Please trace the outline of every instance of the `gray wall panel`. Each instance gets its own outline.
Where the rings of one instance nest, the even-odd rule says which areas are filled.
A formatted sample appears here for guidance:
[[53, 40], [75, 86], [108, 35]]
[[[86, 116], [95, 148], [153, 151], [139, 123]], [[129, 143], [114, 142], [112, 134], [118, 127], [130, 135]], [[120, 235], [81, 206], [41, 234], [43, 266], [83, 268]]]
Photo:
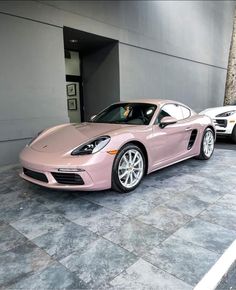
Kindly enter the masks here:
[[1, 165], [15, 164], [19, 162], [19, 153], [30, 140], [31, 139], [23, 139], [25, 140], [20, 140], [8, 142], [0, 142], [0, 165], [3, 166]]
[[145, 98], [153, 98], [172, 99], [185, 103], [197, 111], [201, 110], [208, 107], [222, 105], [224, 92], [224, 87], [226, 74], [226, 70], [220, 69], [206, 65], [184, 60], [145, 50], [121, 44], [120, 45], [120, 92], [121, 100], [125, 100]]
[[[64, 51], [62, 29], [10, 16], [0, 14], [0, 62], [1, 66], [0, 79], [0, 141], [26, 138], [35, 135], [39, 130], [60, 123], [68, 121], [66, 105], [65, 86]], [[8, 152], [1, 152], [4, 154], [15, 156], [15, 152], [8, 151], [15, 146], [3, 146]], [[18, 146], [15, 151], [18, 153]]]
[[[101, 23], [110, 25], [110, 31], [115, 34], [115, 38], [123, 42], [148, 48], [203, 62], [225, 67], [227, 63], [227, 55], [231, 33], [234, 1], [40, 1], [43, 3], [47, 3], [62, 10], [70, 12], [79, 16], [84, 16], [90, 19]], [[65, 17], [63, 20], [68, 21]]]
[[147, 48], [219, 66], [226, 67], [227, 63], [227, 57], [229, 46], [232, 27], [233, 12], [235, 4], [235, 1], [0, 1], [0, 11], [14, 14], [26, 17], [60, 26], [66, 26], [86, 31], [116, 39], [122, 42]]

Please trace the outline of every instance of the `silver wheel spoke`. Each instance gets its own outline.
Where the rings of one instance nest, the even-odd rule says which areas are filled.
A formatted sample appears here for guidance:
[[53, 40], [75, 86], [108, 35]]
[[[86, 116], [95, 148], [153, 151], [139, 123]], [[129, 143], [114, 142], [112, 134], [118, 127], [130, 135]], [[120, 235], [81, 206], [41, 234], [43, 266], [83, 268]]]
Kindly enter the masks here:
[[134, 165], [135, 163], [135, 161], [138, 155], [138, 151], [137, 151], [134, 156], [133, 161]]
[[134, 166], [138, 165], [141, 161], [142, 160], [139, 160], [135, 162], [134, 165]]
[[131, 172], [130, 175], [130, 182], [133, 183], [133, 172]]
[[124, 184], [127, 185], [129, 177], [129, 176], [128, 174], [125, 180]]
[[125, 171], [124, 173], [120, 175], [120, 178], [122, 178], [129, 173], [127, 172], [129, 171]]
[[128, 166], [119, 166], [119, 170], [127, 170], [128, 168]]
[[137, 175], [134, 171], [133, 174], [135, 177], [136, 178], [138, 178], [138, 173]]
[[129, 162], [127, 158], [125, 154], [123, 157], [126, 164], [127, 164], [128, 166]]
[[127, 188], [131, 188], [135, 186], [141, 179], [143, 175], [144, 167], [143, 158], [141, 154], [138, 150], [134, 149], [129, 149], [131, 150], [126, 151], [121, 158], [118, 167], [118, 177], [120, 182], [123, 186]]

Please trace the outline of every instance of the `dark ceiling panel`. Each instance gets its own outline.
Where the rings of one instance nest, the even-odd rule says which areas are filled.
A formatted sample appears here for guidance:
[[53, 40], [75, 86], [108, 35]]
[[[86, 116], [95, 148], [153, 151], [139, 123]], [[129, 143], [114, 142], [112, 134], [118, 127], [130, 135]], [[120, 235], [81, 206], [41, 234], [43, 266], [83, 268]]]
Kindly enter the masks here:
[[[95, 34], [89, 33], [82, 31], [66, 27], [64, 27], [64, 46], [66, 50], [70, 50], [79, 51], [80, 53], [86, 55], [84, 54], [90, 53], [99, 49], [107, 45], [117, 42], [117, 40], [112, 39], [100, 36]], [[71, 40], [78, 40], [78, 42], [76, 43], [71, 43], [70, 39]]]

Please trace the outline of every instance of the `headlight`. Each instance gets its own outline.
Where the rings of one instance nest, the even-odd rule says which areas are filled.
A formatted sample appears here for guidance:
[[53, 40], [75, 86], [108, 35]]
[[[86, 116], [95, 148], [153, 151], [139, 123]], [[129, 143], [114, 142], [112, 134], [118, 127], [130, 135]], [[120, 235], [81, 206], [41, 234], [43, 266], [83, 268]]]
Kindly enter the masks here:
[[216, 117], [228, 117], [236, 113], [236, 110], [231, 110], [233, 111], [230, 111], [216, 115]]
[[71, 155], [83, 155], [92, 154], [97, 152], [104, 148], [109, 142], [110, 141], [110, 137], [108, 136], [101, 136], [103, 137], [99, 137], [87, 143], [80, 146], [74, 150], [72, 151]]
[[28, 146], [32, 144], [38, 137], [38, 136], [42, 134], [44, 130], [43, 130], [39, 132], [36, 136], [32, 138], [28, 144]]

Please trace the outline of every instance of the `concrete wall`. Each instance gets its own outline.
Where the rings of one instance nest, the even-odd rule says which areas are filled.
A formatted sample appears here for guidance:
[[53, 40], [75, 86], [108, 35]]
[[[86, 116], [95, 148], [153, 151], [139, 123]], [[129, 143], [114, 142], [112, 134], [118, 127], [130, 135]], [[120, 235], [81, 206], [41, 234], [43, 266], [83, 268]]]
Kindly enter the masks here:
[[[121, 1], [56, 1], [40, 1], [58, 9], [62, 22], [69, 22], [65, 13], [73, 13], [74, 17], [71, 18], [70, 23], [79, 27], [83, 30], [81, 26], [87, 31], [96, 33], [116, 39], [123, 43], [149, 49], [160, 52], [166, 53], [196, 61], [204, 62], [210, 64], [225, 67], [227, 63], [227, 57], [232, 26], [232, 21], [234, 1]], [[78, 23], [74, 23], [76, 18], [80, 20]]]
[[[56, 7], [60, 12], [65, 11], [72, 13], [80, 18], [80, 22], [86, 23], [86, 30], [120, 40], [120, 99], [125, 100], [144, 97], [153, 98], [168, 98], [184, 102], [197, 111], [210, 107], [222, 105], [223, 101], [226, 73], [228, 54], [232, 29], [232, 22], [235, 3], [230, 1], [100, 1], [43, 1], [52, 7]], [[67, 21], [65, 14], [62, 14], [63, 21]]]
[[83, 57], [83, 79], [84, 99], [85, 115], [88, 121], [92, 115], [93, 116], [112, 103], [119, 101], [120, 92], [119, 91], [119, 58], [118, 43], [116, 43], [105, 47], [101, 49], [94, 53], [89, 54]]
[[[0, 13], [11, 14], [11, 16], [1, 14], [0, 33], [1, 41], [0, 58], [1, 68], [0, 85], [1, 89], [0, 96], [0, 140], [5, 142], [0, 142], [0, 164], [9, 163], [15, 161], [20, 147], [25, 143], [24, 138], [28, 138], [43, 126], [67, 120], [67, 113], [65, 97], [64, 77], [65, 73], [63, 51], [63, 26], [74, 28], [118, 40], [119, 46], [120, 98], [123, 100], [144, 97], [156, 97], [176, 99], [186, 103], [198, 111], [211, 106], [221, 105], [223, 101], [227, 62], [232, 28], [233, 12], [235, 3], [232, 1], [56, 1], [0, 1]], [[17, 141], [3, 141], [8, 139]], [[100, 77], [96, 80], [102, 81]]]
[[198, 112], [207, 107], [221, 106], [223, 101], [226, 70], [223, 69], [185, 60], [175, 57], [171, 57], [153, 52], [148, 53], [144, 50], [120, 44], [120, 91], [121, 99], [125, 100], [145, 98], [158, 98], [176, 100], [185, 103]]
[[65, 89], [65, 77], [64, 60], [63, 37], [61, 29], [46, 25], [6, 15], [0, 14], [0, 62], [1, 66], [0, 79], [0, 164], [5, 164], [17, 162], [20, 149], [29, 141], [31, 137], [44, 128], [60, 123], [68, 121], [66, 104]]

